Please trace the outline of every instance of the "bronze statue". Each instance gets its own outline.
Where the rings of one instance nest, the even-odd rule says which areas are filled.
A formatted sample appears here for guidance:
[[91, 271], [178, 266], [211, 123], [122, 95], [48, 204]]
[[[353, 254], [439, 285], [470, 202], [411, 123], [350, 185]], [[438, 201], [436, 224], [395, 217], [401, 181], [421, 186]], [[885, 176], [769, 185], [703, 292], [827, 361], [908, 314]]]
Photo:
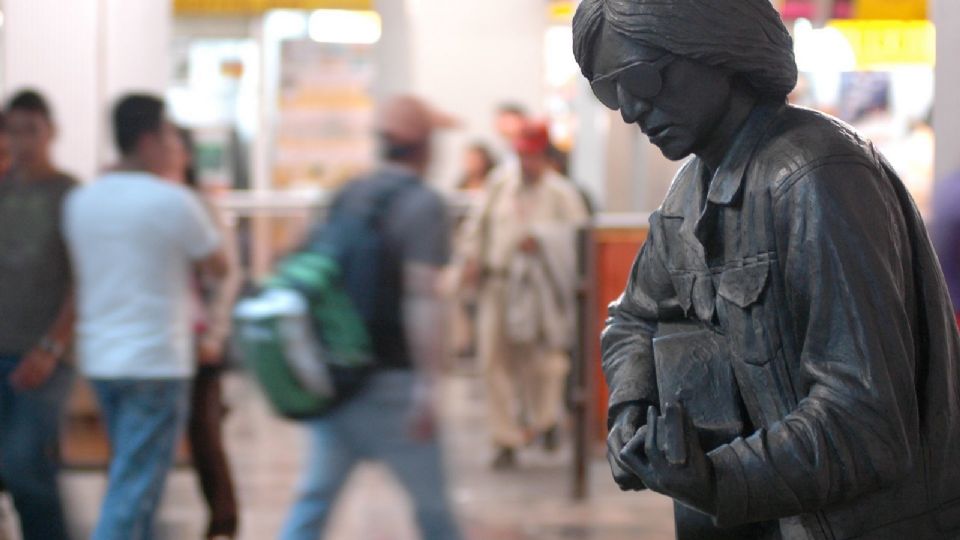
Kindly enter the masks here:
[[791, 40], [770, 0], [583, 0], [574, 19], [574, 54], [599, 101], [642, 129], [670, 160], [694, 156], [681, 168], [661, 208], [650, 218], [650, 236], [637, 258], [624, 294], [613, 304], [603, 338], [603, 368], [610, 387], [608, 453], [616, 482], [625, 490], [651, 489], [675, 498], [679, 539], [960, 539], [960, 340], [943, 278], [921, 218], [905, 188], [883, 157], [851, 128], [821, 113], [786, 105], [797, 76]]

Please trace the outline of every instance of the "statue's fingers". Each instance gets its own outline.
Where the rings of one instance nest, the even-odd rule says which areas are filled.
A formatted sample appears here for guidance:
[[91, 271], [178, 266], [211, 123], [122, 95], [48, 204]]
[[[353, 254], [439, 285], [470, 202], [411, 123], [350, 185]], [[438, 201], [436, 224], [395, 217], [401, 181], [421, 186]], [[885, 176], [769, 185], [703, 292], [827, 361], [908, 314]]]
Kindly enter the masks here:
[[661, 422], [657, 415], [657, 410], [654, 406], [649, 406], [647, 414], [646, 434], [644, 442], [644, 450], [647, 462], [655, 468], [662, 466], [664, 460], [660, 446], [660, 440]]
[[633, 437], [622, 449], [618, 456], [619, 461], [624, 467], [638, 476], [642, 476], [645, 469], [649, 467], [649, 461], [645, 449], [645, 444], [649, 430], [648, 426], [642, 426]]
[[687, 464], [687, 439], [685, 415], [681, 405], [677, 403], [667, 405], [664, 410], [663, 427], [659, 436], [662, 441], [662, 446], [667, 462], [673, 466], [681, 466]]

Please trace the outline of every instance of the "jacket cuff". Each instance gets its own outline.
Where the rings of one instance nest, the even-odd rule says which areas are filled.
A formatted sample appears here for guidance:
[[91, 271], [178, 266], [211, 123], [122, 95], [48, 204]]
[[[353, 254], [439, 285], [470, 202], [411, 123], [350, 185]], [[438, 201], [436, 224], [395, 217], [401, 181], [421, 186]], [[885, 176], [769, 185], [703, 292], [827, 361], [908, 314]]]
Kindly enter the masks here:
[[727, 444], [719, 447], [708, 454], [714, 470], [715, 491], [716, 495], [714, 523], [719, 527], [730, 527], [745, 523], [749, 520], [749, 494], [747, 481], [740, 461], [735, 450], [731, 445]]
[[615, 402], [612, 400], [608, 403], [607, 416], [607, 430], [612, 429], [614, 422], [623, 409], [631, 405], [641, 407], [642, 414], [640, 418], [646, 419], [646, 413], [647, 407], [654, 404], [648, 400], [640, 399], [623, 399]]

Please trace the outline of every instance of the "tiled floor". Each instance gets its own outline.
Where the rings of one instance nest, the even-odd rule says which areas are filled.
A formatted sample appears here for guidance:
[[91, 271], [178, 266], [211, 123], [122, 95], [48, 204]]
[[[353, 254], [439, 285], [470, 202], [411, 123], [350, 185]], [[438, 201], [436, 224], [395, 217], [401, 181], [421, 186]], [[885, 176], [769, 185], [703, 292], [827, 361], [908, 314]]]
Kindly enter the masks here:
[[[520, 454], [520, 469], [507, 473], [494, 473], [487, 467], [491, 457], [483, 420], [482, 391], [475, 377], [458, 376], [448, 379], [444, 392], [447, 459], [453, 483], [450, 489], [469, 540], [664, 540], [673, 538], [671, 505], [667, 499], [651, 493], [620, 493], [611, 481], [605, 463], [598, 458], [591, 466], [591, 497], [583, 503], [570, 500], [570, 453], [565, 449], [552, 456], [535, 449]], [[242, 506], [242, 540], [266, 540], [275, 538], [291, 499], [304, 442], [298, 426], [277, 419], [268, 412], [253, 387], [243, 378], [229, 380], [228, 397], [232, 410], [226, 428]], [[409, 516], [409, 504], [385, 470], [371, 464], [358, 470], [342, 499], [328, 537], [332, 540], [413, 540], [417, 538]], [[184, 469], [173, 473], [161, 513], [161, 537], [165, 540], [192, 540], [201, 538], [205, 515], [191, 471]], [[94, 471], [72, 471], [65, 474], [66, 493], [79, 539], [87, 537], [95, 520], [104, 486], [103, 473]]]

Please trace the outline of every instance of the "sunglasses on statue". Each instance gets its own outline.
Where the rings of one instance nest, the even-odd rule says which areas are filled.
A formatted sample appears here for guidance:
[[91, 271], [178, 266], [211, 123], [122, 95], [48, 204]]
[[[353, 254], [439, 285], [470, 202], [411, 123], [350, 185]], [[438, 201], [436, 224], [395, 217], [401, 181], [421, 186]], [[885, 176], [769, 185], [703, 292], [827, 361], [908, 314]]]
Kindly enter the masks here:
[[630, 94], [639, 99], [649, 99], [655, 97], [662, 89], [662, 79], [661, 70], [675, 58], [672, 54], [667, 54], [653, 62], [639, 61], [625, 66], [613, 72], [595, 79], [590, 82], [593, 93], [602, 104], [612, 110], [619, 110], [618, 85], [622, 87]]

